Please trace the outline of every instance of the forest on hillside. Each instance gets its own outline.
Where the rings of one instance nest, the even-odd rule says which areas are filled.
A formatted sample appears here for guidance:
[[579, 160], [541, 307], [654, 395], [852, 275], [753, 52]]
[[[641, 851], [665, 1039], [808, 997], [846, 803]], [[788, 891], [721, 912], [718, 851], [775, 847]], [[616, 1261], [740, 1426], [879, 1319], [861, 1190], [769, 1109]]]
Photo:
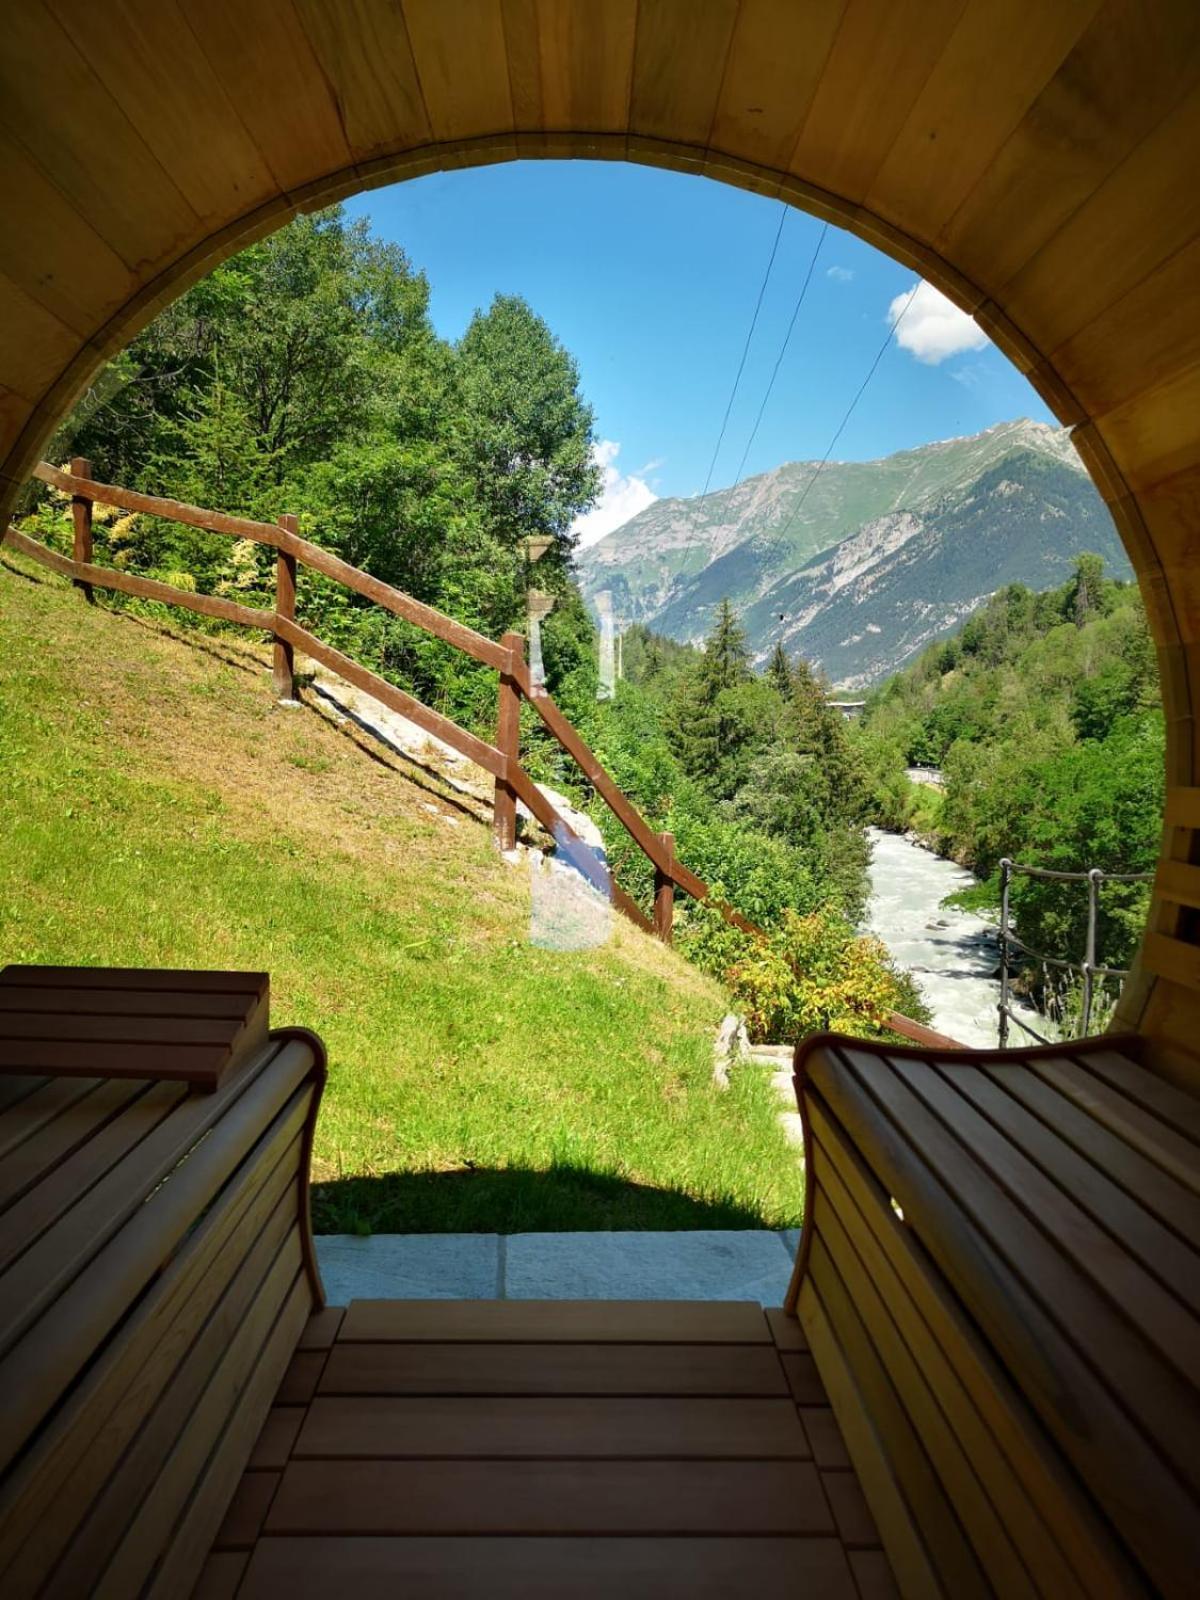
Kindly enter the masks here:
[[[997, 906], [1002, 857], [1053, 870], [1132, 874], [1152, 872], [1157, 859], [1163, 800], [1164, 728], [1154, 647], [1136, 585], [1108, 579], [1099, 555], [1080, 556], [1069, 582], [1040, 594], [1016, 584], [998, 591], [953, 637], [929, 647], [915, 663], [883, 684], [870, 698], [853, 740], [870, 790], [869, 813], [884, 828], [914, 829], [938, 850], [969, 867], [984, 881], [973, 897], [976, 905]], [[1082, 958], [1088, 898], [1083, 885], [1017, 877], [1011, 896], [1022, 939], [1048, 955]], [[1100, 896], [1099, 953], [1102, 964], [1125, 967], [1131, 960], [1145, 920], [1149, 886], [1106, 883]], [[944, 774], [944, 792], [913, 785], [904, 777], [907, 766], [935, 766]]]
[[[599, 699], [597, 635], [574, 582], [572, 522], [597, 496], [593, 422], [573, 358], [524, 299], [500, 294], [453, 343], [438, 336], [429, 314], [429, 283], [403, 252], [335, 209], [297, 220], [229, 261], [158, 316], [100, 376], [59, 431], [50, 453], [59, 461], [82, 455], [99, 479], [260, 520], [296, 513], [302, 534], [369, 572], [494, 638], [525, 621], [526, 539], [549, 540], [535, 577], [556, 603], [542, 630], [547, 686], [655, 828], [673, 832], [679, 857], [769, 935], [765, 942], [737, 934], [704, 907], [682, 906], [680, 947], [730, 985], [759, 1036], [783, 1039], [829, 1025], [877, 1033], [891, 1010], [925, 1015], [911, 980], [893, 968], [881, 946], [854, 934], [866, 892], [865, 792], [843, 727], [809, 668], [778, 653], [765, 674], [753, 672], [740, 623], [727, 603], [704, 649], [684, 650], [646, 634], [626, 639], [627, 674], [614, 701]], [[492, 736], [496, 711], [495, 675], [330, 580], [301, 569], [296, 609], [301, 624], [460, 723]], [[96, 512], [95, 559], [192, 590], [274, 606], [274, 558], [270, 549], [143, 516]], [[618, 879], [648, 907], [652, 872], [525, 706], [521, 754], [534, 777], [565, 790], [603, 826]], [[63, 497], [34, 488], [26, 509], [26, 529], [69, 551], [70, 513]]]

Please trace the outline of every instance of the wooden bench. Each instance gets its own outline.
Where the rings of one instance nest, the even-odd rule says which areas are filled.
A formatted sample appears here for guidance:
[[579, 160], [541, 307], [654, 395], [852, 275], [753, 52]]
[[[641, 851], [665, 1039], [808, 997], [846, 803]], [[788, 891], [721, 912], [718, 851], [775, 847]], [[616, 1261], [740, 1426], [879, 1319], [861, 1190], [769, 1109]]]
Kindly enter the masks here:
[[308, 1154], [326, 1066], [320, 1040], [303, 1029], [268, 1031], [266, 975], [8, 968], [0, 976], [0, 1591], [5, 1597], [189, 1595], [310, 1313], [323, 1303], [308, 1218]]
[[794, 1072], [806, 1139], [809, 1203], [789, 1301], [797, 1310], [904, 1595], [1195, 1595], [1200, 1582], [1200, 1104], [1140, 1064], [1137, 1040], [1112, 1038], [1065, 1046], [1005, 1052], [931, 1052], [823, 1035], [798, 1046]]

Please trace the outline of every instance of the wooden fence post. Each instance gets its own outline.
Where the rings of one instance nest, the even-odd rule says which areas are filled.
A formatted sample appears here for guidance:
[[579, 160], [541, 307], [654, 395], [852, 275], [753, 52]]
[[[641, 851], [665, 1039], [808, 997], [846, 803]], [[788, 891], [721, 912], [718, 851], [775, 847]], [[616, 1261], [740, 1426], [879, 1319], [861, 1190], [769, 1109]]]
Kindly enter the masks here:
[[[276, 579], [276, 615], [293, 622], [295, 617], [297, 562], [296, 557], [282, 550], [277, 550]], [[282, 701], [293, 701], [295, 697], [294, 670], [294, 651], [292, 643], [277, 636], [274, 643], [274, 686], [277, 698]], [[284, 531], [294, 535], [298, 534], [298, 520], [296, 516], [286, 514], [278, 517], [277, 524]]]
[[[71, 504], [73, 527], [73, 559], [78, 562], [91, 564], [93, 557], [93, 502], [91, 498], [73, 494]], [[70, 468], [72, 476], [91, 479], [92, 475], [92, 464], [84, 458], [72, 458]], [[81, 580], [74, 580], [75, 586], [80, 589], [90, 603], [93, 599], [92, 586]]]
[[[515, 763], [520, 759], [520, 693], [514, 676], [501, 671], [499, 683], [496, 745], [502, 756]], [[501, 851], [513, 850], [516, 842], [516, 793], [502, 778], [496, 777], [494, 794], [494, 833], [497, 846]], [[502, 636], [501, 647], [510, 652], [514, 666], [519, 668], [523, 662], [524, 640], [520, 633], [511, 630]]]
[[[667, 944], [672, 943], [673, 933], [674, 880], [656, 867], [655, 874], [654, 927], [656, 936]], [[668, 859], [674, 859], [674, 839], [672, 833], [662, 832], [659, 837], [667, 852]]]

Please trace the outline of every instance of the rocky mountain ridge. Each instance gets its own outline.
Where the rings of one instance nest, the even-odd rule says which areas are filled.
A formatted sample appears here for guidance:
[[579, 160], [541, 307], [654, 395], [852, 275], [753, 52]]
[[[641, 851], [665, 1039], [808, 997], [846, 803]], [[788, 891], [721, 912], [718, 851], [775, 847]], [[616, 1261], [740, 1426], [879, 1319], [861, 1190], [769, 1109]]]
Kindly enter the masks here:
[[706, 636], [715, 606], [727, 595], [739, 610], [756, 657], [764, 658], [777, 641], [819, 664], [835, 682], [859, 688], [898, 668], [929, 641], [959, 625], [993, 590], [1016, 580], [1041, 590], [1063, 581], [1077, 553], [1092, 549], [1104, 555], [1114, 575], [1128, 577], [1132, 572], [1114, 528], [1065, 431], [1022, 418], [965, 438], [942, 441], [869, 462], [791, 463], [703, 499], [658, 501], [576, 558], [581, 585], [588, 600], [606, 588], [621, 623], [641, 621], [677, 639], [695, 642]]

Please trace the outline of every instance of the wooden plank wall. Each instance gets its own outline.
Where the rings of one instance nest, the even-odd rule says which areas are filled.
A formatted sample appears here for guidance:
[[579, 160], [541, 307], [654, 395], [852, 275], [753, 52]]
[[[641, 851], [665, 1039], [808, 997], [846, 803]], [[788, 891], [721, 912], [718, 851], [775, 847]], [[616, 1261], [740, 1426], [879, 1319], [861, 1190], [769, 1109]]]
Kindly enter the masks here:
[[[403, 176], [529, 155], [625, 158], [704, 174], [801, 204], [889, 251], [973, 313], [1075, 434], [1138, 568], [1160, 651], [1170, 730], [1169, 782], [1200, 785], [1192, 706], [1200, 671], [1200, 575], [1193, 537], [1200, 511], [1200, 9], [1190, 0], [815, 0], [801, 7], [784, 0], [363, 0], [338, 8], [307, 0], [46, 0], [6, 9], [0, 58], [0, 201], [20, 226], [0, 231], [0, 488], [5, 512], [59, 415], [102, 358], [120, 348], [154, 312], [223, 257], [306, 207]], [[1175, 961], [1167, 972], [1146, 964], [1128, 991], [1122, 1018], [1161, 1041], [1163, 1066], [1182, 1081], [1200, 1081], [1195, 1052], [1200, 993], [1191, 970]], [[1165, 900], [1154, 911], [1154, 933], [1193, 944], [1193, 913]], [[1173, 825], [1163, 836], [1166, 860], [1200, 861], [1194, 829]]]

